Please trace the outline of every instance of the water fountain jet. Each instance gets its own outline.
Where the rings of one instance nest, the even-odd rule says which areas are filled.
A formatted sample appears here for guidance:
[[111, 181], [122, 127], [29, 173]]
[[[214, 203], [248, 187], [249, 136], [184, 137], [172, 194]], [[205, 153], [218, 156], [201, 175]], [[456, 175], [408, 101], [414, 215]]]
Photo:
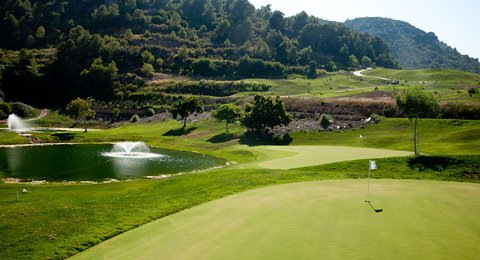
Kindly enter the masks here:
[[20, 133], [28, 132], [31, 128], [30, 125], [23, 120], [21, 118], [14, 114], [10, 114], [8, 117], [7, 122], [8, 128], [10, 131], [14, 131]]
[[110, 152], [101, 153], [104, 156], [116, 158], [141, 159], [145, 159], [162, 157], [165, 156], [161, 154], [151, 153], [147, 145], [143, 142], [120, 142], [115, 144]]

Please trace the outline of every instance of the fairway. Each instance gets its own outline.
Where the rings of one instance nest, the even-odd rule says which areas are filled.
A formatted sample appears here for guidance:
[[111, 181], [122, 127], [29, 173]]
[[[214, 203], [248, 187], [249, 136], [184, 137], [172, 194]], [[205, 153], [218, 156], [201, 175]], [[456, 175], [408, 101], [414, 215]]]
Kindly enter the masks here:
[[480, 242], [480, 206], [477, 201], [480, 196], [480, 185], [471, 183], [401, 180], [373, 180], [371, 186], [373, 206], [383, 208], [383, 213], [376, 213], [365, 203], [367, 180], [343, 180], [339, 181], [319, 181], [279, 185], [249, 191], [204, 204], [155, 221], [104, 242], [74, 257], [74, 259], [263, 259], [329, 259], [333, 258], [362, 259], [475, 259], [480, 253], [478, 246]]
[[288, 169], [311, 166], [336, 162], [362, 159], [381, 158], [405, 156], [411, 156], [411, 152], [384, 149], [362, 148], [335, 146], [265, 146], [258, 148], [266, 150], [265, 152], [274, 151], [286, 152], [284, 158], [275, 159], [262, 162], [257, 165], [263, 168], [274, 169]]

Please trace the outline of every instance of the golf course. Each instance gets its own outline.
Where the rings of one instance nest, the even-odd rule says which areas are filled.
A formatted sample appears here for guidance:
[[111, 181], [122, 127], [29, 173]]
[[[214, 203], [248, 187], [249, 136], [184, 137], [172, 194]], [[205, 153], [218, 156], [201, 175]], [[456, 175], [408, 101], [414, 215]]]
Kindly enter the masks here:
[[[221, 259], [336, 258], [383, 259], [389, 258], [412, 259], [473, 259], [480, 255], [480, 206], [477, 202], [480, 197], [480, 120], [437, 118], [420, 118], [417, 124], [420, 155], [413, 155], [413, 119], [394, 117], [378, 117], [375, 122], [364, 123], [352, 129], [306, 131], [302, 129], [288, 133], [282, 141], [246, 134], [245, 127], [237, 123], [229, 124], [227, 133], [225, 123], [214, 119], [209, 113], [202, 113], [185, 125], [169, 116], [159, 118], [147, 117], [138, 122], [126, 120], [108, 127], [93, 124], [89, 132], [59, 130], [33, 131], [29, 137], [7, 130], [0, 130], [0, 154], [5, 157], [0, 169], [0, 176], [4, 180], [0, 185], [0, 259], [7, 259], [166, 259]], [[339, 73], [315, 80], [306, 86], [306, 80], [263, 80], [273, 86], [269, 94], [302, 95], [309, 90], [308, 98], [322, 95], [355, 99], [365, 91], [373, 91], [367, 84], [383, 84], [380, 79], [366, 77], [361, 81], [351, 73]], [[190, 154], [184, 161], [171, 161], [171, 172], [161, 173], [154, 169], [135, 168], [144, 163], [128, 164], [115, 157], [102, 157], [115, 151], [114, 147], [121, 144], [139, 144], [152, 153]], [[470, 98], [465, 91], [453, 93], [446, 82], [464, 80], [464, 84], [478, 84], [478, 75], [442, 71], [446, 76], [437, 89], [434, 82], [424, 82], [428, 91], [437, 90], [444, 101], [455, 100], [476, 105], [478, 94]], [[439, 71], [396, 71], [373, 69], [362, 73], [374, 76], [403, 79], [404, 89], [410, 84], [417, 84], [425, 78], [443, 78]], [[52, 166], [45, 176], [55, 176], [54, 180], [22, 179], [14, 174], [24, 163], [34, 170], [46, 161]], [[66, 126], [72, 122], [58, 111], [51, 110], [35, 122], [41, 126]], [[103, 169], [122, 171], [118, 178], [102, 177]], [[191, 168], [175, 170], [175, 164], [193, 164]], [[25, 158], [28, 149], [34, 150], [35, 160]], [[377, 169], [369, 171], [369, 160], [376, 160]], [[68, 180], [66, 173], [72, 173], [80, 179]], [[46, 151], [52, 151], [55, 161], [45, 155]], [[71, 160], [72, 169], [61, 167]], [[93, 161], [86, 163], [87, 151]], [[158, 158], [169, 158], [165, 155], [153, 154]], [[325, 88], [324, 84], [332, 84], [332, 88]], [[383, 86], [385, 92], [393, 86]], [[339, 93], [347, 87], [353, 90]]]
[[[229, 135], [221, 142], [208, 141], [224, 135], [224, 125], [211, 119], [191, 123], [192, 132], [179, 137], [163, 134], [179, 127], [175, 120], [129, 124], [106, 130], [73, 133], [71, 143], [115, 142], [125, 140], [141, 140], [152, 146], [198, 152], [223, 159], [223, 165], [210, 170], [187, 172], [156, 180], [143, 179], [115, 182], [56, 182], [40, 184], [28, 183], [0, 184], [2, 258], [10, 259], [51, 257], [56, 258], [105, 259], [148, 258], [189, 259], [201, 256], [208, 259], [301, 257], [384, 258], [395, 256], [402, 258], [474, 258], [479, 252], [475, 245], [480, 242], [479, 204], [480, 188], [478, 181], [480, 126], [476, 120], [453, 120], [423, 119], [418, 125], [422, 138], [422, 156], [411, 156], [410, 120], [381, 118], [381, 122], [350, 131], [334, 132], [293, 132], [290, 146], [266, 145], [259, 139], [240, 138], [243, 130], [239, 125], [231, 126]], [[379, 170], [371, 171], [370, 196], [371, 204], [367, 204], [368, 159], [375, 159]], [[2, 143], [26, 142], [14, 133], [0, 130]], [[35, 133], [36, 137], [54, 142], [55, 134]], [[28, 193], [20, 193], [24, 187]]]
[[478, 27], [474, 22], [480, 8], [480, 1], [399, 1], [381, 5], [376, 1], [159, 0], [1, 0], [0, 11], [0, 260], [101, 260], [197, 260], [276, 260], [333, 259], [480, 260], [480, 60]]
[[478, 184], [430, 181], [390, 180], [372, 181], [373, 206], [383, 208], [383, 212], [376, 214], [365, 201], [367, 180], [342, 180], [338, 181], [318, 181], [279, 185], [254, 190], [226, 197], [158, 220], [102, 243], [72, 258], [77, 259], [153, 259], [157, 258], [174, 259], [244, 259], [315, 258], [383, 259], [392, 257], [404, 259], [450, 259], [460, 257], [464, 259], [474, 259], [478, 252], [477, 246], [480, 230], [478, 197], [480, 193]]

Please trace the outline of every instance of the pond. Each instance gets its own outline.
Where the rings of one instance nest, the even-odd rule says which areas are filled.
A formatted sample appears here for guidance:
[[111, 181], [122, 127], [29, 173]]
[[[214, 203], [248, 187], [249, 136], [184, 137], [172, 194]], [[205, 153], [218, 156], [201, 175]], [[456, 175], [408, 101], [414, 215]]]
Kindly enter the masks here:
[[220, 165], [222, 161], [213, 157], [201, 154], [156, 148], [150, 148], [149, 152], [156, 156], [111, 156], [113, 144], [79, 144], [77, 145], [61, 145], [31, 146], [0, 148], [0, 172], [6, 177], [18, 178], [24, 180], [71, 181], [98, 181], [108, 179], [128, 179], [146, 176], [153, 176], [205, 169]]

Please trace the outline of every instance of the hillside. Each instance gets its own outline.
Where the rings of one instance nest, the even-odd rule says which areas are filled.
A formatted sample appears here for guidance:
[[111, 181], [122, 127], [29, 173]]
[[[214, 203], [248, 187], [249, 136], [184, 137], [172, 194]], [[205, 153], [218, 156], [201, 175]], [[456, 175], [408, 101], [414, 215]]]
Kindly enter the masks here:
[[[330, 23], [302, 12], [289, 18], [279, 11], [272, 11], [269, 6], [257, 9], [246, 0], [157, 0], [153, 1], [51, 0], [7, 0], [0, 3], [1, 30], [0, 39], [0, 61], [1, 89], [5, 100], [17, 100], [39, 105], [58, 105], [79, 96], [91, 96], [99, 100], [120, 99], [126, 87], [139, 87], [156, 73], [172, 74], [198, 78], [237, 79], [246, 77], [281, 78], [293, 74], [314, 78], [317, 67], [332, 71], [343, 69], [354, 69], [374, 65], [391, 68], [398, 67], [385, 42], [379, 38], [355, 31], [340, 23]], [[48, 93], [56, 93], [64, 98], [60, 100]]]
[[408, 69], [435, 68], [444, 68], [461, 70], [480, 73], [480, 62], [476, 59], [470, 58], [469, 56], [460, 54], [457, 50], [440, 41], [433, 32], [425, 32], [405, 22], [388, 18], [372, 17], [367, 18], [359, 18], [345, 21], [345, 25], [357, 31], [365, 32], [383, 39], [388, 45], [393, 54], [398, 61], [401, 67]]

